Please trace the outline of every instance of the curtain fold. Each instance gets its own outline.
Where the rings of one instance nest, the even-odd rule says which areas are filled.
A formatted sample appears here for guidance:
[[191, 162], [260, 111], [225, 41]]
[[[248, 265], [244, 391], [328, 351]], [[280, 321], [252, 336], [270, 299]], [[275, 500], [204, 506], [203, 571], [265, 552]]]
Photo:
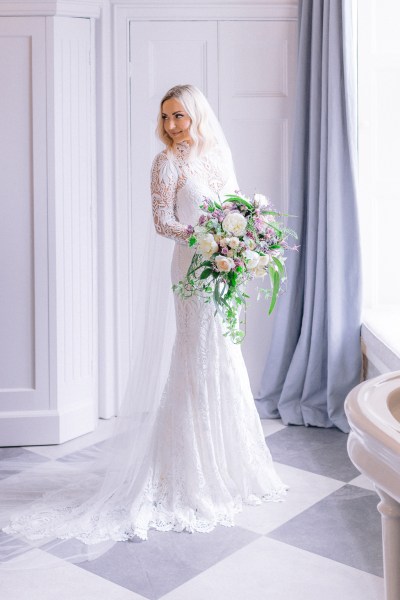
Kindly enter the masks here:
[[346, 433], [349, 429], [343, 406], [348, 391], [360, 381], [361, 363], [360, 336], [361, 274], [356, 195], [355, 69], [350, 24], [352, 3], [347, 0], [302, 0], [299, 5], [299, 35], [297, 85], [294, 121], [295, 121], [290, 185], [289, 213], [298, 216], [290, 222], [299, 233], [300, 252], [291, 252], [287, 261], [288, 277], [288, 291], [279, 299], [272, 341], [256, 402], [260, 417], [281, 418], [285, 424], [300, 424], [324, 427], [337, 427]]

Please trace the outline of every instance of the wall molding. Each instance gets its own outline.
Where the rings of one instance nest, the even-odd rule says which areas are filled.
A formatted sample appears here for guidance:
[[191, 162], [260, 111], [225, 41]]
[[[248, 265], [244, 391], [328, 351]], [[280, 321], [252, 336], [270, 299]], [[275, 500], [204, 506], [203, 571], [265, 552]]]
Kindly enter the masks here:
[[100, 17], [103, 4], [103, 0], [30, 0], [20, 0], [8, 1], [0, 0], [0, 16], [64, 16], [75, 17], [98, 18]]
[[10, 411], [0, 413], [0, 438], [4, 447], [13, 446], [24, 446], [37, 445], [60, 444], [88, 433], [94, 431], [97, 425], [97, 413], [94, 409], [92, 400], [85, 403], [64, 409], [66, 410]]
[[191, 0], [169, 2], [153, 0], [149, 2], [143, 2], [143, 0], [110, 0], [116, 19], [157, 20], [249, 20], [297, 20], [298, 6], [297, 0], [282, 3], [276, 2], [225, 2], [209, 0], [205, 3], [201, 3]]

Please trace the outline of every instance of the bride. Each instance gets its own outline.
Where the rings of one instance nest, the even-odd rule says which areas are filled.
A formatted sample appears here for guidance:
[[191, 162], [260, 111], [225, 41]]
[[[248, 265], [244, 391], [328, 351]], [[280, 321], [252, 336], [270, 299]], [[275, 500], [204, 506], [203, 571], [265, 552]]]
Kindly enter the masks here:
[[[209, 532], [219, 524], [234, 526], [234, 516], [245, 505], [280, 500], [287, 490], [275, 471], [255, 406], [241, 350], [224, 333], [223, 324], [211, 305], [196, 297], [185, 299], [174, 296], [176, 331], [175, 341], [169, 354], [164, 352], [167, 333], [164, 328], [166, 300], [161, 281], [165, 274], [152, 270], [148, 265], [157, 263], [161, 251], [157, 244], [147, 248], [147, 260], [137, 267], [137, 280], [148, 293], [138, 294], [134, 313], [144, 316], [138, 322], [132, 368], [121, 413], [110, 441], [101, 447], [58, 465], [53, 461], [23, 467], [22, 474], [8, 477], [0, 490], [7, 519], [0, 522], [6, 539], [0, 542], [0, 553], [19, 554], [7, 539], [35, 540], [36, 548], [42, 539], [50, 551], [65, 540], [81, 541], [81, 549], [64, 550], [62, 555], [73, 560], [86, 559], [82, 546], [95, 546], [97, 555], [114, 542], [138, 538], [146, 540], [150, 529], [197, 532]], [[217, 119], [204, 95], [193, 85], [179, 85], [169, 90], [161, 100], [157, 132], [166, 148], [154, 158], [151, 173], [152, 219], [157, 233], [175, 241], [171, 268], [172, 282], [177, 283], [187, 272], [193, 253], [187, 241], [200, 214], [199, 205], [205, 197], [217, 199], [238, 189], [229, 148]], [[165, 382], [160, 375], [167, 358], [170, 372]], [[15, 461], [7, 467], [16, 470]]]

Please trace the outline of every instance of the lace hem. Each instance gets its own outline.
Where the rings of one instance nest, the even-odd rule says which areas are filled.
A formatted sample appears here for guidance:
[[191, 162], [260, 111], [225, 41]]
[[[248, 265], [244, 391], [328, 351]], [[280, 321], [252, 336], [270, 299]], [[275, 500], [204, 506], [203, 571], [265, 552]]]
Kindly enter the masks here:
[[[149, 530], [165, 531], [209, 533], [219, 525], [230, 527], [235, 526], [234, 514], [241, 513], [245, 505], [257, 506], [264, 502], [279, 502], [283, 500], [289, 487], [284, 485], [281, 487], [273, 489], [262, 495], [250, 494], [245, 500], [239, 496], [234, 499], [229, 509], [215, 513], [214, 519], [209, 519], [199, 516], [196, 509], [180, 507], [178, 514], [167, 510], [160, 503], [142, 504], [138, 517], [133, 524], [126, 509], [113, 509], [112, 514], [90, 517], [91, 523], [83, 534], [76, 522], [69, 531], [66, 516], [66, 509], [54, 510], [45, 514], [40, 514], [18, 517], [1, 529], [4, 533], [12, 535], [22, 535], [29, 540], [38, 540], [51, 537], [66, 540], [74, 538], [88, 545], [100, 543], [111, 540], [115, 542], [132, 540], [136, 538], [147, 541]], [[64, 531], [55, 531], [56, 527], [51, 526], [58, 522], [62, 521]], [[120, 519], [115, 518], [118, 512]]]

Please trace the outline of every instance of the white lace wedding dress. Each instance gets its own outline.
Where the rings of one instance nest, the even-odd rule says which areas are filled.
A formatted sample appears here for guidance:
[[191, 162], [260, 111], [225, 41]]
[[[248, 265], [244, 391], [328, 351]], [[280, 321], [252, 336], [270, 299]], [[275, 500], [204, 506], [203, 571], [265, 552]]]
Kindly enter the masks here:
[[[169, 376], [159, 410], [152, 462], [152, 473], [148, 483], [151, 500], [160, 507], [151, 511], [148, 526], [167, 529], [210, 532], [218, 523], [230, 526], [234, 524], [234, 514], [241, 510], [243, 504], [258, 504], [264, 501], [281, 499], [287, 488], [276, 474], [269, 451], [266, 445], [260, 420], [257, 412], [240, 346], [223, 335], [223, 325], [212, 304], [206, 304], [196, 296], [186, 300], [175, 295], [175, 306], [177, 330]], [[193, 164], [188, 159], [190, 147], [186, 142], [177, 145], [177, 152], [171, 164], [164, 151], [155, 158], [152, 171], [152, 192], [154, 220], [158, 233], [173, 239], [176, 243], [172, 263], [172, 280], [175, 284], [185, 276], [194, 252], [187, 244], [187, 224], [196, 224], [201, 213], [199, 206], [204, 198], [223, 199], [225, 193], [232, 193], [238, 188], [234, 174], [217, 151], [210, 152], [206, 157]]]
[[[149, 529], [209, 532], [218, 524], [233, 526], [235, 514], [248, 504], [280, 500], [287, 490], [275, 471], [252, 395], [246, 369], [240, 347], [223, 335], [222, 321], [214, 315], [213, 307], [197, 298], [185, 299], [175, 296], [176, 334], [168, 379], [162, 395], [149, 440], [133, 483], [129, 475], [132, 465], [126, 464], [116, 490], [89, 496], [96, 484], [95, 477], [80, 475], [75, 483], [51, 493], [21, 514], [15, 515], [2, 531], [36, 540], [49, 537], [64, 539], [75, 538], [89, 545], [108, 540], [120, 541], [136, 537], [147, 539]], [[177, 145], [177, 153], [171, 161], [164, 152], [157, 155], [153, 163], [151, 183], [154, 221], [157, 232], [176, 241], [172, 263], [172, 282], [178, 282], [186, 273], [194, 251], [187, 246], [188, 224], [195, 224], [200, 213], [199, 206], [204, 197], [218, 198], [238, 188], [232, 171], [215, 150], [196, 162], [188, 161], [189, 145], [184, 143]], [[129, 449], [114, 463], [129, 463]], [[134, 432], [128, 430], [128, 440], [134, 437]], [[113, 490], [111, 473], [109, 489]]]

